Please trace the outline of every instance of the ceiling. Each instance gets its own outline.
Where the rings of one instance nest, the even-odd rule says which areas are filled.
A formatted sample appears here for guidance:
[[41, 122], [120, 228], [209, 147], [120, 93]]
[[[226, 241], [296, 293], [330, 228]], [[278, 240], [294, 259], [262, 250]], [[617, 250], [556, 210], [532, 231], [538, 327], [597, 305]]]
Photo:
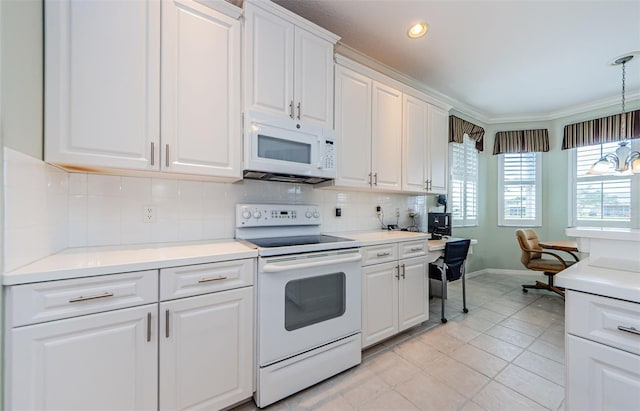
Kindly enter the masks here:
[[[487, 123], [550, 119], [591, 109], [621, 104], [621, 67], [609, 65], [615, 57], [635, 51], [635, 58], [627, 64], [626, 101], [640, 99], [640, 1], [543, 1], [496, 1], [360, 0], [274, 0], [278, 4], [342, 37], [342, 43], [416, 80], [436, 97], [443, 98], [457, 109]], [[426, 22], [429, 28], [426, 36], [415, 41], [406, 36], [409, 26], [417, 22]]]

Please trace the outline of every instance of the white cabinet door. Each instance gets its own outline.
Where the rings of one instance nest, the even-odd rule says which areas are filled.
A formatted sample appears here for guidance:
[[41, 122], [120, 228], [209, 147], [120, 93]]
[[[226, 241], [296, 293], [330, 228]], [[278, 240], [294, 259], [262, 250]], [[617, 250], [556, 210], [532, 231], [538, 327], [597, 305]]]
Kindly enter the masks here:
[[637, 410], [640, 403], [640, 356], [574, 336], [568, 335], [566, 339], [567, 372], [566, 409], [571, 411], [604, 410]]
[[240, 64], [240, 22], [208, 7], [190, 0], [171, 0], [162, 3], [162, 128], [161, 167], [165, 171], [241, 179], [241, 147]]
[[336, 77], [335, 88], [336, 102], [335, 107], [336, 135], [338, 147], [338, 157], [336, 185], [348, 187], [370, 188], [371, 156], [371, 109], [372, 81], [367, 77], [344, 67], [336, 66]]
[[427, 257], [399, 260], [401, 276], [399, 283], [399, 297], [398, 299], [399, 307], [398, 313], [399, 317], [399, 331], [403, 330], [421, 323], [428, 320], [428, 266]]
[[430, 192], [434, 193], [447, 194], [448, 158], [448, 126], [449, 120], [447, 111], [431, 105], [429, 107], [429, 135], [428, 160], [430, 187]]
[[246, 78], [246, 104], [250, 107], [261, 110], [293, 117], [295, 109], [293, 91], [294, 25], [286, 20], [256, 7], [252, 4], [247, 4], [245, 8], [246, 32], [245, 62]]
[[157, 404], [157, 304], [147, 305], [16, 328], [10, 331], [7, 387], [7, 410], [157, 410]]
[[398, 332], [398, 271], [397, 262], [378, 264], [362, 268], [363, 281], [362, 304], [362, 344], [363, 348], [371, 345], [393, 335]]
[[247, 287], [238, 289], [160, 303], [160, 410], [207, 409], [222, 409], [251, 396], [253, 389], [253, 287]]
[[159, 162], [156, 156], [152, 166], [151, 144], [159, 145], [160, 51], [160, 3], [153, 1], [92, 1], [52, 0], [45, 3], [45, 160], [54, 163], [98, 168], [109, 167], [149, 170], [157, 170]]
[[294, 53], [295, 61], [294, 89], [295, 115], [296, 119], [310, 121], [328, 129], [333, 129], [333, 92], [334, 88], [333, 79], [334, 72], [333, 67], [333, 44], [299, 27], [295, 27], [295, 49]]
[[401, 163], [402, 151], [401, 147], [402, 133], [402, 92], [380, 83], [373, 81], [372, 104], [372, 158], [373, 188], [388, 191], [401, 191]]
[[402, 172], [402, 190], [406, 192], [425, 193], [426, 189], [427, 171], [427, 152], [428, 124], [429, 106], [426, 102], [405, 94], [403, 98], [403, 132], [402, 163], [403, 167]]

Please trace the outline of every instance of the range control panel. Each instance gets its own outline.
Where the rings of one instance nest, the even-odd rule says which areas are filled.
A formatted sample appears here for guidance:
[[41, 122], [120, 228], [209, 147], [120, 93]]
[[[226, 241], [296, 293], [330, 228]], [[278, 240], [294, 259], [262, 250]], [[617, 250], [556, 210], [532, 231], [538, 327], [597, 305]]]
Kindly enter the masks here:
[[278, 226], [311, 225], [319, 225], [321, 222], [320, 206], [316, 205], [269, 204], [236, 204], [236, 227], [255, 227]]

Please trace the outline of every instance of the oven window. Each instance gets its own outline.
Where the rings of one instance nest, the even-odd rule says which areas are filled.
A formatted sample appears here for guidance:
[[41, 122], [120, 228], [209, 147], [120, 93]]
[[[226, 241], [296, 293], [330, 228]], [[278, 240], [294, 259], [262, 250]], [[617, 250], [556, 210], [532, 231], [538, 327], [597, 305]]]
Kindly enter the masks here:
[[346, 278], [343, 272], [302, 279], [292, 280], [285, 285], [285, 330], [291, 331], [341, 316], [345, 313], [345, 298]]
[[261, 158], [309, 164], [311, 163], [311, 145], [303, 143], [276, 138], [263, 135], [258, 135], [258, 157]]

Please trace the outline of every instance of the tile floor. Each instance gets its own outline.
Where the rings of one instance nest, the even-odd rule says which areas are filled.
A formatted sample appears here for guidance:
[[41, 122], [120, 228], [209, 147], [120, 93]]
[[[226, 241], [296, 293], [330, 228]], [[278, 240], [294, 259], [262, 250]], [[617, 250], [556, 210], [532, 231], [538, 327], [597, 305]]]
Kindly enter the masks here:
[[[447, 307], [448, 324], [440, 324], [440, 298], [434, 298], [430, 304], [430, 320], [391, 339], [364, 351], [362, 364], [268, 407], [269, 411], [292, 410], [468, 410], [564, 410], [564, 300], [553, 293], [531, 289], [528, 294], [523, 294], [520, 285], [533, 282], [539, 276], [531, 275], [485, 274], [467, 279], [467, 298], [468, 314], [462, 314], [461, 281], [449, 284]], [[234, 409], [238, 411], [256, 410], [255, 403], [249, 402]]]

